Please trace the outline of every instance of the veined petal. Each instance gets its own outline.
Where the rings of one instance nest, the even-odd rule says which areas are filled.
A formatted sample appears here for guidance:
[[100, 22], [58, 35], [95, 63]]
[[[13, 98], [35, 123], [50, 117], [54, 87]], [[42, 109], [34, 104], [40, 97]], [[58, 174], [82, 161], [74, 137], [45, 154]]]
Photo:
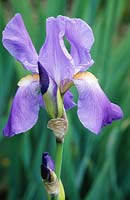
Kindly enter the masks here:
[[106, 125], [110, 123], [112, 123], [113, 120], [116, 120], [122, 118], [123, 114], [121, 109], [119, 106], [112, 103], [109, 100], [104, 93], [99, 85], [97, 80], [95, 76], [92, 73], [88, 72], [82, 72], [84, 73], [79, 73], [75, 75], [73, 80], [77, 88], [79, 94], [78, 105], [78, 116], [83, 125], [91, 131], [95, 133], [99, 133], [101, 128]]
[[9, 118], [5, 128], [4, 128], [3, 132], [4, 136], [9, 136], [9, 137], [26, 131], [32, 128], [35, 124], [37, 122], [39, 109], [39, 97], [38, 90], [40, 90], [39, 82], [38, 79], [38, 75], [34, 75], [34, 76], [29, 75], [29, 76], [23, 78], [19, 83], [20, 87], [18, 89], [13, 101], [11, 110]]
[[19, 61], [23, 64], [26, 69], [31, 71], [34, 72], [38, 72], [37, 62], [38, 60], [38, 56], [36, 51], [34, 47], [30, 38], [29, 34], [28, 34], [21, 16], [20, 14], [16, 14], [8, 23], [3, 32], [3, 37], [2, 39], [4, 47], [9, 51], [12, 56], [13, 56]]
[[73, 74], [74, 74], [74, 65], [73, 60], [69, 53], [68, 53], [63, 41], [64, 31], [64, 26], [63, 22], [59, 22], [56, 18], [51, 17], [47, 19], [47, 21], [46, 25], [47, 31], [46, 40], [44, 45], [41, 49], [39, 55], [39, 60], [42, 65], [47, 71], [49, 75], [59, 86], [60, 84], [60, 82], [65, 79], [71, 79]]
[[60, 21], [65, 23], [65, 35], [70, 43], [71, 45], [71, 55], [74, 60], [75, 64], [78, 68], [79, 71], [82, 71], [87, 69], [94, 63], [91, 57], [89, 52], [93, 44], [94, 40], [94, 38], [92, 30], [89, 25], [82, 20], [80, 19], [66, 17], [62, 16], [58, 16], [58, 18]]
[[75, 102], [73, 100], [73, 94], [68, 90], [64, 95], [64, 106], [65, 110], [69, 110], [75, 106], [76, 106]]

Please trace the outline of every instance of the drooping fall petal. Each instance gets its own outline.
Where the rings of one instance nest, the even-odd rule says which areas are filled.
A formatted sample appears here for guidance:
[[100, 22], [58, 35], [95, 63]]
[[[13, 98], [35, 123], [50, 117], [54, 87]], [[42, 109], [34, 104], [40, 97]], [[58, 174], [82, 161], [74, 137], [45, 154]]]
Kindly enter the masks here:
[[79, 94], [78, 105], [78, 116], [83, 125], [91, 131], [95, 133], [99, 133], [101, 128], [106, 125], [112, 123], [113, 120], [116, 120], [122, 118], [123, 114], [121, 109], [119, 106], [112, 103], [109, 100], [99, 85], [97, 80], [95, 76], [89, 72], [85, 72], [83, 73], [78, 73], [78, 74], [74, 76], [74, 80], [73, 80], [77, 88]]
[[9, 136], [9, 137], [26, 131], [30, 129], [34, 126], [37, 121], [38, 117], [39, 107], [40, 102], [39, 101], [39, 96], [38, 91], [40, 88], [37, 74], [36, 76], [32, 76], [30, 75], [20, 80], [22, 81], [19, 82], [20, 87], [18, 89], [13, 101], [9, 118], [7, 123], [3, 131], [4, 136]]

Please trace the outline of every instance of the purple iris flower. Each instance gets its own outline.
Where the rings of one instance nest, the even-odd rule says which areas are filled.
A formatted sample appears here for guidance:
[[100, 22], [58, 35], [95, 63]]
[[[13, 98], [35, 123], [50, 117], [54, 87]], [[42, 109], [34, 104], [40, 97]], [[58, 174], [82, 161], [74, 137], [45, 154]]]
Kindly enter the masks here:
[[51, 171], [54, 171], [55, 169], [54, 161], [53, 161], [51, 157], [48, 153], [49, 152], [45, 152], [44, 154], [43, 152], [42, 159], [41, 170], [41, 174], [42, 178], [47, 180], [50, 181], [51, 179]]
[[[40, 106], [41, 106], [48, 110], [52, 107], [52, 111], [54, 108], [54, 118], [58, 117], [57, 112], [58, 103], [57, 98], [57, 94], [59, 93], [63, 100], [63, 105], [66, 111], [76, 105], [73, 101], [73, 95], [69, 90], [71, 85], [75, 85], [78, 91], [79, 96], [77, 104], [77, 111], [79, 119], [86, 128], [95, 133], [99, 133], [102, 127], [110, 123], [114, 120], [122, 118], [123, 114], [121, 109], [118, 105], [111, 103], [102, 90], [98, 83], [98, 81], [92, 73], [85, 71], [94, 63], [89, 53], [94, 41], [93, 33], [91, 29], [82, 19], [70, 18], [62, 16], [58, 16], [57, 18], [51, 17], [48, 18], [46, 24], [46, 40], [38, 55], [27, 32], [21, 16], [20, 14], [16, 14], [7, 25], [3, 33], [3, 45], [17, 60], [21, 62], [26, 69], [32, 72], [32, 75], [29, 75], [21, 79], [18, 84], [19, 87], [13, 101], [9, 118], [4, 131], [4, 136], [11, 136], [28, 130], [34, 126], [37, 121]], [[67, 49], [64, 43], [64, 38], [66, 38], [70, 45], [70, 53]], [[49, 106], [45, 103], [50, 99], [51, 99]]]

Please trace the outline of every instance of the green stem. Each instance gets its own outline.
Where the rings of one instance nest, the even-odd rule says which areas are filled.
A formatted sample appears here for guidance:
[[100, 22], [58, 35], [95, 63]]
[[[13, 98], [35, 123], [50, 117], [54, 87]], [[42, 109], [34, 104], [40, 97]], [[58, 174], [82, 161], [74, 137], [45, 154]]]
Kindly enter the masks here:
[[[62, 162], [63, 148], [63, 142], [59, 143], [60, 142], [56, 142], [56, 151], [55, 166], [56, 170], [55, 170], [58, 180], [60, 180], [61, 172]], [[55, 196], [50, 199], [52, 200], [59, 200], [58, 196]]]
[[56, 174], [59, 181], [60, 179], [61, 172], [62, 162], [63, 148], [63, 142], [60, 143], [56, 142], [56, 158], [55, 162], [56, 168]]

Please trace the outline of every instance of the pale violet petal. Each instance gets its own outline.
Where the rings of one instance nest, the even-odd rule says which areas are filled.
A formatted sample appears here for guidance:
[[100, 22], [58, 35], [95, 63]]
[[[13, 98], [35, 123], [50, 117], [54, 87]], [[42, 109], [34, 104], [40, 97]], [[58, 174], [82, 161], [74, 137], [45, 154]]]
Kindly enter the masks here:
[[123, 114], [121, 108], [118, 106], [110, 102], [109, 100], [99, 85], [97, 80], [94, 75], [93, 75], [89, 72], [80, 73], [75, 76], [73, 80], [77, 88], [79, 94], [78, 105], [78, 116], [83, 125], [91, 131], [95, 133], [99, 133], [102, 127], [110, 123], [112, 123], [113, 120], [116, 120], [122, 118]]
[[39, 55], [39, 61], [46, 70], [53, 80], [59, 85], [62, 80], [72, 78], [72, 76], [74, 73], [74, 65], [72, 57], [71, 57], [66, 48], [63, 41], [64, 33], [64, 23], [59, 22], [56, 18], [51, 17], [47, 19], [46, 27], [47, 31], [46, 39], [45, 43], [41, 49]]
[[[79, 71], [81, 67], [81, 71], [84, 70], [88, 69], [94, 62], [91, 57], [90, 52], [90, 50], [93, 44], [94, 40], [94, 38], [92, 30], [89, 25], [82, 20], [80, 19], [66, 17], [62, 16], [58, 16], [58, 18], [60, 21], [65, 23], [65, 35], [71, 45], [71, 55], [74, 60], [76, 66], [78, 66]], [[77, 73], [77, 70], [76, 71]]]
[[64, 95], [64, 106], [65, 110], [69, 110], [75, 106], [76, 106], [76, 105], [73, 99], [73, 94], [68, 90]]
[[38, 56], [30, 38], [30, 37], [25, 27], [24, 23], [20, 14], [16, 14], [8, 23], [5, 28], [3, 32], [3, 36], [2, 41], [4, 46], [9, 52], [15, 58], [22, 63], [25, 68], [33, 72], [38, 72], [38, 65], [37, 67]]
[[[30, 76], [26, 76], [28, 77], [22, 79], [20, 83], [19, 81], [19, 85], [21, 85], [18, 89], [13, 101], [9, 118], [7, 123], [3, 131], [4, 136], [8, 136], [10, 137], [16, 134], [18, 134], [24, 132], [25, 132], [33, 127], [37, 121], [38, 117], [39, 107], [39, 91], [40, 87], [39, 85], [39, 81], [36, 79], [32, 80]], [[30, 79], [30, 81], [28, 80], [27, 82], [27, 79]]]

